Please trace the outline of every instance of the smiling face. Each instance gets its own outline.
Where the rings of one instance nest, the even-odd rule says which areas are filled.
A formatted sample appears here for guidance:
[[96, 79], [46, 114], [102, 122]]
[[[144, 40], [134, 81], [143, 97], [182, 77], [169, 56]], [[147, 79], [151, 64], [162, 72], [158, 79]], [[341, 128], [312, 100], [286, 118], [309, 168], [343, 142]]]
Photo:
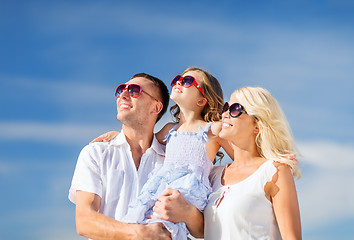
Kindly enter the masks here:
[[[234, 142], [240, 141], [247, 142], [255, 144], [255, 138], [258, 132], [257, 124], [256, 123], [255, 118], [245, 113], [242, 114], [235, 118], [231, 117], [228, 110], [222, 114], [222, 129], [219, 135], [222, 138]], [[230, 99], [229, 103], [230, 107], [233, 103], [240, 103], [233, 93]]]
[[[161, 104], [153, 98], [157, 98], [158, 93], [152, 82], [148, 79], [141, 77], [136, 77], [127, 82], [126, 84], [136, 84], [140, 86], [147, 93], [142, 92], [140, 96], [136, 98], [130, 96], [127, 90], [124, 90], [117, 99], [117, 120], [121, 122], [126, 125], [136, 124], [141, 125], [146, 121], [152, 118], [156, 120], [157, 116], [150, 113], [153, 111], [156, 104]], [[150, 94], [151, 96], [147, 95]]]

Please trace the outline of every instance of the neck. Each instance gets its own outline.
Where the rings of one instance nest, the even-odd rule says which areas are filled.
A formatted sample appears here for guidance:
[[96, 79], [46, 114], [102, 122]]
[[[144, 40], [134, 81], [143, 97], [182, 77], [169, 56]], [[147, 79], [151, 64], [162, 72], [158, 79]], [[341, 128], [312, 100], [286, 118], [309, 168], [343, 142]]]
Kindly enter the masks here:
[[201, 116], [201, 110], [199, 109], [191, 109], [181, 108], [180, 106], [180, 123], [186, 125], [192, 125], [197, 121], [204, 121], [202, 117]]
[[234, 166], [241, 167], [248, 166], [260, 161], [261, 160], [265, 160], [259, 154], [256, 147], [256, 145], [254, 142], [252, 143], [240, 145], [240, 144], [231, 143], [231, 145], [234, 151], [234, 160], [232, 164], [230, 164]]
[[148, 148], [150, 148], [153, 140], [154, 135], [153, 131], [153, 127], [149, 128], [146, 127], [144, 128], [137, 129], [129, 127], [123, 124], [122, 128], [125, 135], [127, 141], [130, 146], [132, 154], [133, 159], [137, 169], [138, 169], [142, 155], [145, 153]]
[[126, 137], [128, 143], [132, 149], [135, 148], [140, 148], [144, 150], [147, 150], [151, 145], [154, 133], [153, 132], [153, 128], [145, 128], [135, 129], [127, 126], [123, 124], [122, 128]]

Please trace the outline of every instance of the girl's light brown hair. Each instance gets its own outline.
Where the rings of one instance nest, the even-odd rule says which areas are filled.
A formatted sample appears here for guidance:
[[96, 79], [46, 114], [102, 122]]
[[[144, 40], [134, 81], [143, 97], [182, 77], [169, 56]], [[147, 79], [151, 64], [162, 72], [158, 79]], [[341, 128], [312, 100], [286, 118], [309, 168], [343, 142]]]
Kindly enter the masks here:
[[[207, 99], [207, 103], [202, 110], [201, 115], [205, 122], [209, 122], [220, 121], [222, 117], [222, 110], [224, 102], [223, 97], [223, 92], [219, 82], [215, 77], [208, 72], [200, 68], [196, 67], [190, 67], [185, 70], [181, 75], [183, 75], [188, 72], [195, 71], [201, 73], [203, 79], [198, 79], [201, 87]], [[169, 108], [174, 121], [179, 123], [180, 119], [180, 109], [177, 104]], [[220, 150], [216, 155], [216, 158], [214, 159], [214, 163], [217, 161], [221, 161], [224, 155]]]
[[[195, 71], [201, 73], [203, 79], [199, 79], [201, 87], [207, 99], [207, 103], [203, 109], [201, 113], [202, 118], [207, 122], [216, 121], [220, 121], [222, 117], [221, 115], [224, 101], [223, 100], [223, 94], [222, 89], [218, 80], [208, 72], [200, 68], [196, 67], [190, 67], [185, 70], [181, 75], [183, 75], [188, 72]], [[180, 122], [180, 109], [177, 104], [169, 108], [175, 122]]]

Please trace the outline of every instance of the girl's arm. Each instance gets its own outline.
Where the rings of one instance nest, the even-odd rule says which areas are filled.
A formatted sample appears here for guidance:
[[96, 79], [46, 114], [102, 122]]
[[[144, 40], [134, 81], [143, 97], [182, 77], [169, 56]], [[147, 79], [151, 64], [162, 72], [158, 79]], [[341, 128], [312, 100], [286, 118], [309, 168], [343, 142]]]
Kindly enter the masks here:
[[302, 238], [300, 216], [298, 200], [294, 180], [290, 169], [287, 165], [275, 163], [278, 170], [277, 174], [273, 178], [269, 194], [272, 201], [275, 215], [281, 233], [282, 239], [297, 239], [297, 240]]
[[213, 145], [217, 145], [215, 155], [221, 146], [224, 150], [233, 161], [234, 157], [234, 151], [232, 147], [229, 142], [229, 141], [223, 139], [219, 137], [219, 134], [222, 128], [222, 122], [214, 122], [211, 126], [211, 138], [214, 139], [215, 144]]
[[229, 142], [229, 141], [219, 138], [219, 141], [218, 142], [220, 145], [232, 160], [234, 160], [234, 151], [232, 147]]
[[166, 145], [166, 142], [163, 141], [165, 137], [175, 124], [176, 123], [169, 122], [171, 123], [167, 123], [160, 131], [155, 134], [156, 137], [160, 144]]

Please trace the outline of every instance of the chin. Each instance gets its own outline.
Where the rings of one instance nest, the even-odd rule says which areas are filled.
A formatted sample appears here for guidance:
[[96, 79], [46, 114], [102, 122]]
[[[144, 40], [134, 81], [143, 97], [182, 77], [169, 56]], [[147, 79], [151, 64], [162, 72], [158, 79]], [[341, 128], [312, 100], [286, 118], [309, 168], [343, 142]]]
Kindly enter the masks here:
[[180, 104], [182, 102], [180, 97], [179, 96], [175, 97], [177, 96], [173, 97], [170, 97], [170, 99], [174, 101], [175, 104]]
[[174, 92], [172, 92], [170, 96], [170, 99], [175, 100], [176, 96]]
[[121, 112], [119, 113], [117, 113], [116, 117], [118, 121], [122, 122], [126, 117], [126, 114], [124, 114]]
[[232, 133], [231, 135], [228, 130], [222, 129], [219, 134], [219, 137], [226, 140], [230, 139], [232, 136], [231, 137]]

